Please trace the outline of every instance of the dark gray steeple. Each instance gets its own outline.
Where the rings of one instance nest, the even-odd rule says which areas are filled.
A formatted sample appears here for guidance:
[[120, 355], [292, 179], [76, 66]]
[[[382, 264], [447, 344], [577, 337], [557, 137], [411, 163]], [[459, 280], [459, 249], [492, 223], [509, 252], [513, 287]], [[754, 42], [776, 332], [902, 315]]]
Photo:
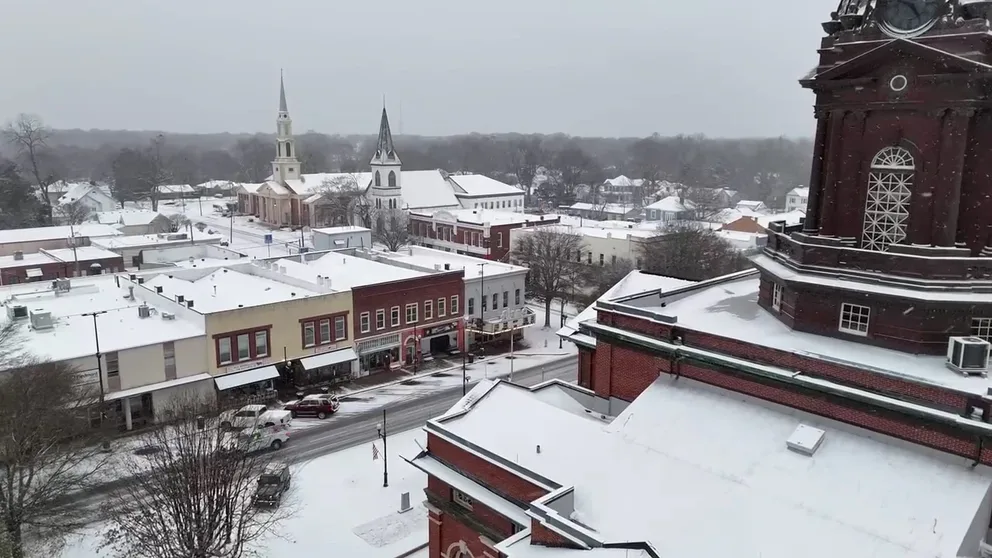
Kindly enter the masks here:
[[382, 111], [379, 133], [377, 140], [375, 152], [370, 163], [372, 165], [400, 165], [401, 163], [394, 146], [385, 105]]

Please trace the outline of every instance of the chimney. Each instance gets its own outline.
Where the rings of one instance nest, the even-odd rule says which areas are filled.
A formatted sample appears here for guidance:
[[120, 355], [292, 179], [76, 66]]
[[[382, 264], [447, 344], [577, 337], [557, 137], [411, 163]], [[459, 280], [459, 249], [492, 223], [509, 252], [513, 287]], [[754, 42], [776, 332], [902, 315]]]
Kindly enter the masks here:
[[128, 278], [132, 281], [135, 281], [137, 277], [136, 274], [129, 274]]
[[164, 290], [162, 286], [157, 286], [155, 287], [157, 295], [158, 294], [161, 294], [163, 291]]
[[134, 291], [134, 286], [128, 286], [128, 291], [129, 293], [127, 298], [131, 300], [135, 300]]
[[451, 263], [445, 263], [444, 265], [444, 269], [445, 271], [449, 271], [451, 269], [450, 264]]
[[17, 250], [19, 251], [15, 251], [13, 255], [13, 259], [16, 261], [20, 261], [24, 259], [24, 255], [23, 251]]
[[176, 302], [183, 304], [185, 300], [185, 299], [184, 295], [176, 295]]
[[192, 309], [194, 306], [194, 301], [191, 299], [186, 301], [186, 307]]

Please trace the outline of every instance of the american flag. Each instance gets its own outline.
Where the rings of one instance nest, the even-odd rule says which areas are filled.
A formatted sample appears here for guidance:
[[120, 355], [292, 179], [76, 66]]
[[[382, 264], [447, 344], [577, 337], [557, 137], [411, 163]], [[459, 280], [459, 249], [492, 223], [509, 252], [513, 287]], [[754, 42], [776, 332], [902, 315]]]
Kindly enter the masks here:
[[376, 445], [373, 442], [372, 449], [372, 456], [373, 460], [378, 460], [380, 455], [379, 451]]

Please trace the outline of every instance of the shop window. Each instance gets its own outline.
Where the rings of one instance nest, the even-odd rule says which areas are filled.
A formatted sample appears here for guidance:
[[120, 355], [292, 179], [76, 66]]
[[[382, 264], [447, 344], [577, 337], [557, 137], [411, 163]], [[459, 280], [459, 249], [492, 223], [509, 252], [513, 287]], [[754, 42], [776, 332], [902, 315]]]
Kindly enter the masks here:
[[446, 314], [446, 299], [442, 297], [437, 299], [437, 313], [438, 317], [444, 317]]
[[450, 311], [452, 315], [457, 315], [459, 311], [459, 299], [458, 295], [452, 295], [450, 298]]
[[398, 327], [400, 324], [400, 306], [393, 306], [391, 309], [391, 327]]
[[386, 326], [385, 317], [385, 313], [384, 309], [378, 309], [376, 312], [376, 330], [383, 330]]
[[[360, 315], [360, 329], [361, 333], [368, 333], [370, 330], [370, 312], [362, 312]], [[380, 316], [377, 313], [377, 323]]]
[[418, 306], [416, 303], [406, 304], [405, 311], [405, 324], [415, 324], [418, 320]]
[[425, 320], [429, 320], [433, 319], [433, 300], [425, 300], [424, 303], [424, 316]]
[[335, 341], [341, 341], [347, 339], [347, 331], [346, 318], [343, 316], [338, 316], [334, 318], [334, 327]]
[[115, 351], [106, 353], [105, 357], [106, 371], [107, 378], [119, 376], [119, 357], [118, 352]]

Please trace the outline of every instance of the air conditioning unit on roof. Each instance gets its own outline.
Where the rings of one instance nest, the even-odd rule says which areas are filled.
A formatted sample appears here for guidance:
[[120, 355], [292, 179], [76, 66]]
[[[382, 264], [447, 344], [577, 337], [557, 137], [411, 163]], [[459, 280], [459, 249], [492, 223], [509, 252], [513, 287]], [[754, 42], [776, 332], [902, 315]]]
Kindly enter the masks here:
[[963, 375], [971, 375], [986, 376], [989, 364], [989, 351], [992, 346], [989, 342], [977, 337], [949, 337], [946, 363], [947, 367]]

